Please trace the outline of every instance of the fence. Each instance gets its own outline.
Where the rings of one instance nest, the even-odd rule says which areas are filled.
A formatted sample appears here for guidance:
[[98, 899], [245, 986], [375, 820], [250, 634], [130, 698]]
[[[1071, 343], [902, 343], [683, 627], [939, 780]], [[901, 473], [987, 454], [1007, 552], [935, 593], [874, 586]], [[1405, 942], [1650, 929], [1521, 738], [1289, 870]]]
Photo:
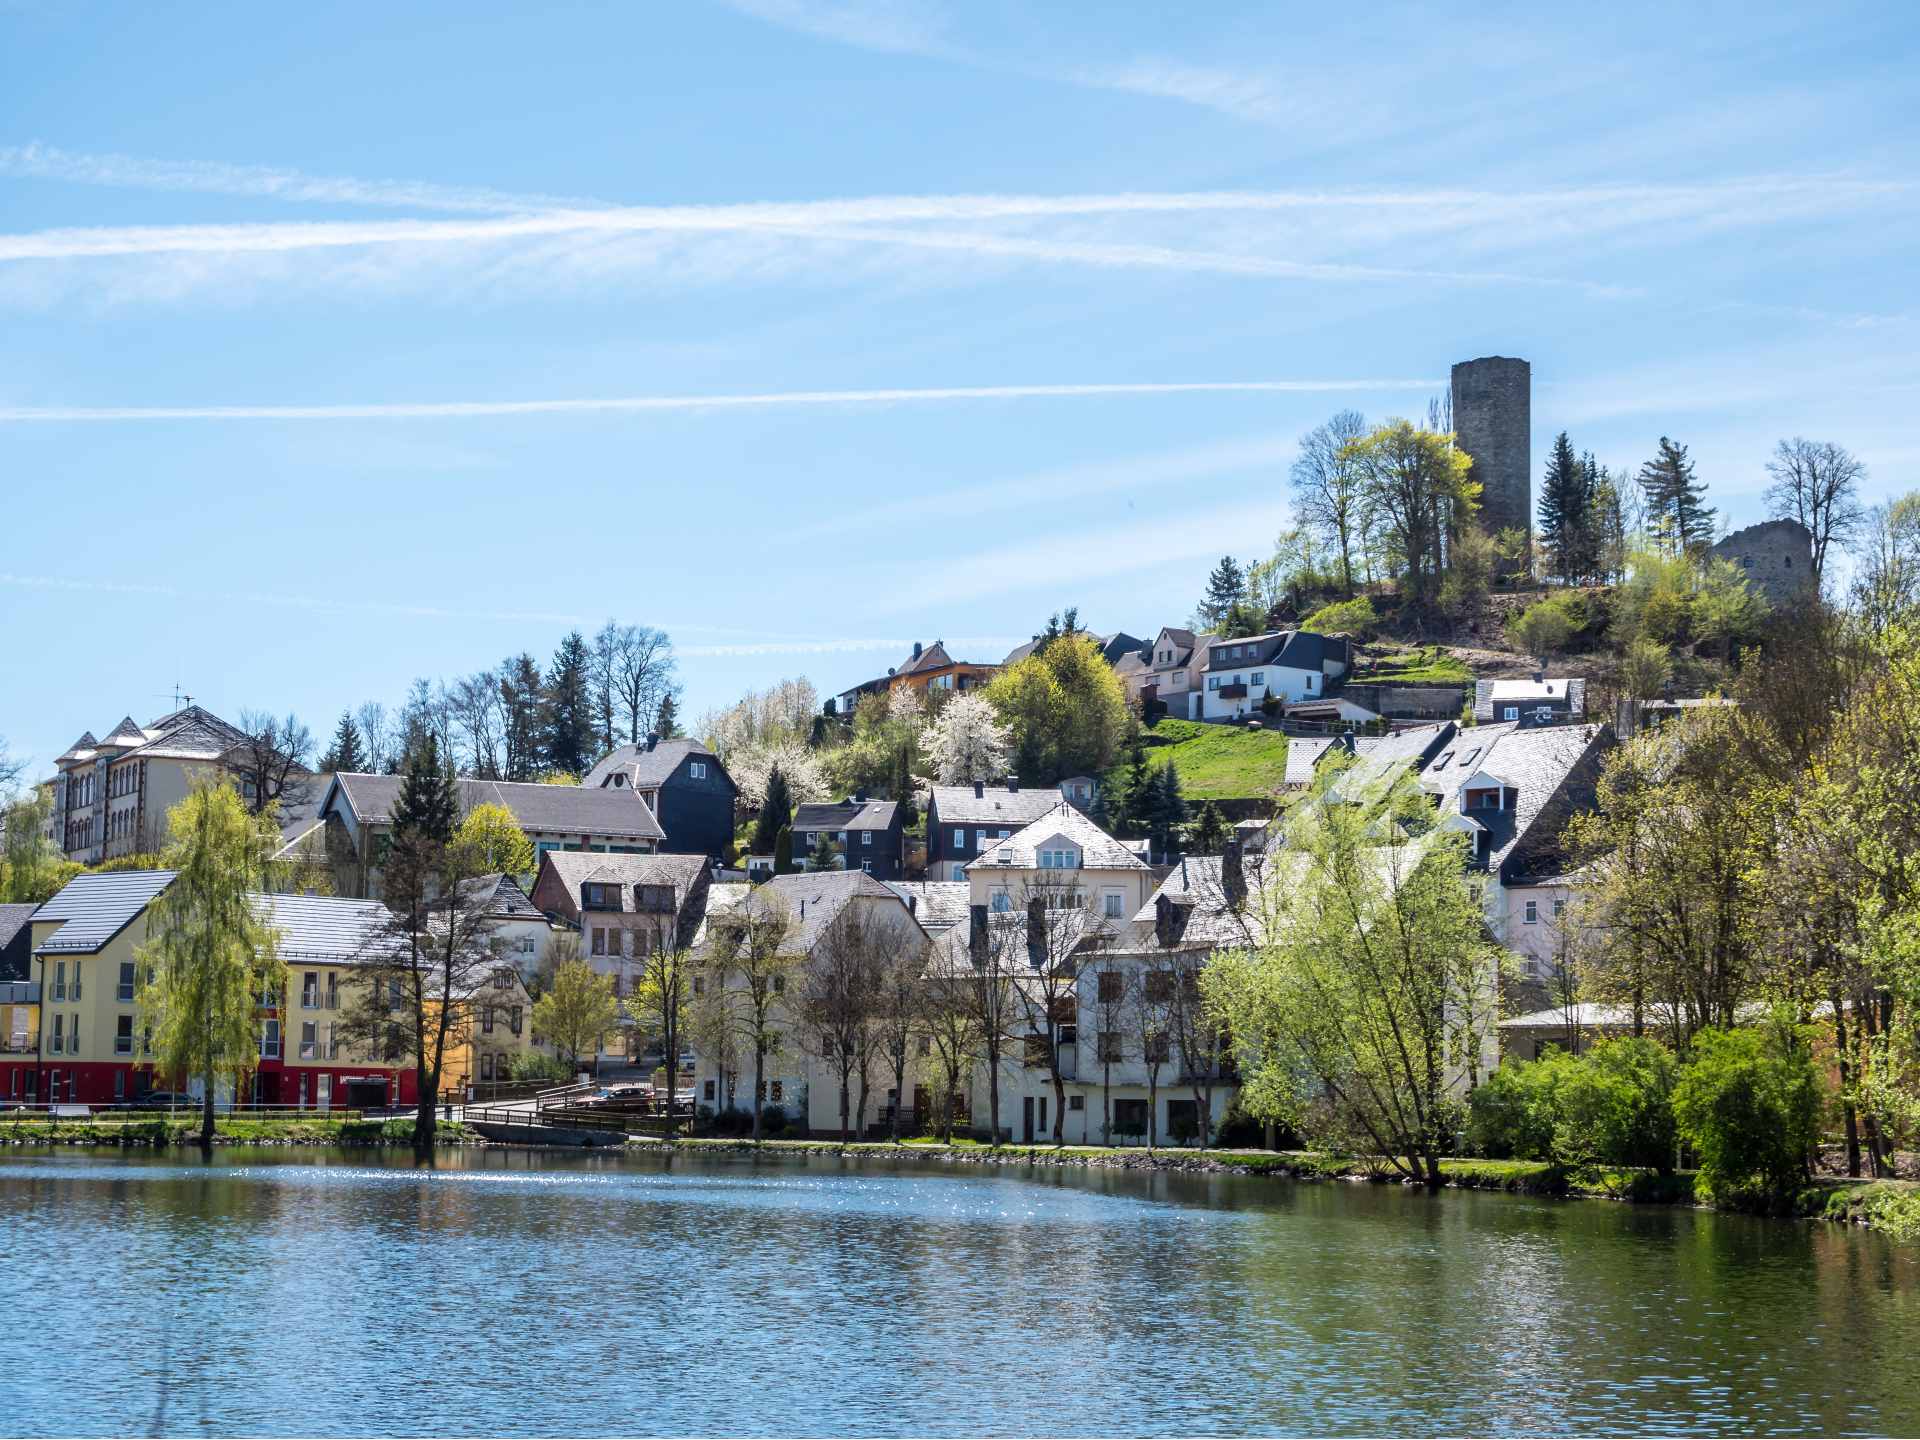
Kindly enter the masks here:
[[[131, 1101], [103, 1105], [81, 1102], [22, 1103], [0, 1101], [0, 1125], [57, 1122], [84, 1122], [99, 1125], [143, 1125], [159, 1120], [177, 1123], [197, 1122], [203, 1113], [200, 1103], [160, 1106], [143, 1106]], [[282, 1105], [254, 1104], [216, 1105], [216, 1119], [344, 1120], [359, 1121], [369, 1113], [359, 1108], [336, 1107], [325, 1110]]]

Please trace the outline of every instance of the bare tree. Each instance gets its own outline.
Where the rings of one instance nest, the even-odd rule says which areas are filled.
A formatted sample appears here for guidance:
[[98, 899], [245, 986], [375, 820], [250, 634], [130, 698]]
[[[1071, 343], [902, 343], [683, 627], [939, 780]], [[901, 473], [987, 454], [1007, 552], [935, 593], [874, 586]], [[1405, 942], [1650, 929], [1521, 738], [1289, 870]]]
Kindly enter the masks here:
[[1913, 491], [1891, 499], [1871, 510], [1859, 548], [1860, 568], [1854, 583], [1853, 608], [1868, 627], [1877, 634], [1906, 619], [1920, 604], [1920, 491]]
[[1866, 466], [1843, 447], [1830, 442], [1815, 442], [1799, 437], [1780, 441], [1766, 467], [1773, 481], [1764, 493], [1771, 518], [1796, 520], [1812, 533], [1812, 562], [1816, 586], [1823, 580], [1829, 545], [1845, 547], [1860, 532], [1866, 517], [1858, 496], [1859, 485], [1866, 475]]
[[1169, 952], [1166, 965], [1171, 980], [1168, 1012], [1181, 1080], [1189, 1086], [1195, 1106], [1196, 1145], [1203, 1150], [1210, 1140], [1213, 1094], [1218, 1083], [1231, 1078], [1228, 1067], [1231, 1048], [1221, 1021], [1203, 996], [1199, 978], [1209, 956], [1196, 948]]
[[742, 1053], [742, 1029], [738, 994], [726, 984], [725, 971], [711, 965], [712, 954], [697, 958], [710, 963], [696, 965], [690, 976], [690, 988], [683, 1021], [688, 1039], [696, 1053], [714, 1067], [716, 1084], [715, 1111], [733, 1109]]
[[[982, 981], [970, 962], [945, 952], [936, 955], [919, 993], [918, 1026], [926, 1041], [928, 1055], [938, 1076], [939, 1132], [943, 1143], [952, 1143], [957, 1098], [965, 1094], [976, 1058], [987, 1048], [975, 989]], [[997, 1144], [997, 1089], [993, 1098], [995, 1138]]]
[[1171, 1059], [1174, 995], [1178, 978], [1168, 956], [1161, 952], [1153, 952], [1145, 959], [1132, 980], [1129, 1013], [1133, 1035], [1140, 1048], [1147, 1077], [1148, 1097], [1147, 1144], [1150, 1151], [1157, 1142], [1157, 1103], [1161, 1072]]
[[752, 1056], [753, 1100], [752, 1140], [757, 1144], [762, 1138], [766, 1062], [782, 1048], [787, 1020], [786, 990], [789, 978], [798, 969], [802, 958], [787, 949], [796, 931], [796, 920], [781, 898], [762, 889], [710, 922], [710, 961], [720, 973], [719, 983], [736, 989], [737, 1015], [743, 1050]]
[[1036, 871], [1023, 881], [1013, 906], [992, 916], [994, 943], [1004, 953], [1002, 966], [1013, 979], [1012, 992], [1027, 1068], [1046, 1068], [1055, 1097], [1053, 1135], [1055, 1145], [1063, 1144], [1066, 1097], [1062, 1046], [1077, 1042], [1078, 964], [1082, 949], [1098, 949], [1102, 942], [1101, 926], [1085, 910], [1086, 897], [1075, 870]]
[[666, 1112], [666, 1137], [672, 1140], [675, 1128], [675, 1104], [680, 1052], [692, 977], [697, 961], [692, 951], [657, 942], [645, 957], [629, 1005], [641, 1038], [658, 1039], [663, 1047], [667, 1083]]
[[610, 711], [616, 706], [629, 743], [639, 743], [658, 713], [662, 701], [674, 691], [675, 663], [669, 638], [663, 631], [645, 625], [620, 626], [613, 636], [609, 664]]
[[916, 944], [895, 949], [883, 957], [876, 980], [872, 1020], [869, 1026], [876, 1062], [884, 1063], [892, 1077], [894, 1102], [890, 1108], [890, 1139], [897, 1144], [900, 1139], [900, 1113], [906, 1097], [906, 1078], [915, 1047], [928, 1038], [925, 1019], [926, 957], [925, 946]]
[[4, 738], [0, 736], [0, 799], [6, 799], [26, 766], [24, 760], [13, 757], [8, 750]]
[[1115, 962], [1110, 957], [1103, 960], [1096, 969], [1094, 1004], [1097, 1056], [1102, 1078], [1102, 1145], [1112, 1145], [1112, 1068], [1124, 1061], [1126, 1020], [1133, 997], [1135, 976], [1130, 967]]
[[390, 773], [397, 769], [399, 758], [395, 753], [393, 727], [385, 706], [378, 701], [370, 701], [360, 706], [353, 716], [361, 734], [365, 749], [367, 769], [371, 773]]
[[1339, 552], [1343, 593], [1354, 594], [1354, 558], [1362, 547], [1366, 507], [1360, 467], [1347, 448], [1368, 432], [1364, 415], [1354, 410], [1342, 410], [1303, 436], [1290, 472], [1295, 518]]
[[260, 711], [242, 710], [238, 727], [245, 735], [222, 755], [222, 767], [234, 780], [251, 813], [259, 816], [277, 805], [282, 811], [303, 805], [311, 799], [312, 785], [311, 765], [313, 745], [311, 734], [291, 713], [280, 719]]
[[962, 977], [966, 983], [950, 986], [949, 997], [967, 1008], [987, 1072], [991, 1144], [1000, 1144], [1000, 1085], [1009, 1047], [1021, 1030], [1022, 1004], [1018, 991], [1028, 969], [1023, 940], [1018, 928], [1019, 917], [972, 906], [967, 961], [971, 973]]
[[873, 910], [855, 900], [844, 906], [812, 949], [799, 976], [799, 1010], [821, 1042], [821, 1053], [838, 1071], [840, 1142], [848, 1141], [853, 1076], [871, 1055], [870, 1031], [885, 957], [894, 935]]
[[446, 693], [451, 718], [463, 741], [470, 773], [479, 779], [503, 779], [502, 758], [504, 719], [499, 675], [490, 670], [482, 670], [456, 681]]

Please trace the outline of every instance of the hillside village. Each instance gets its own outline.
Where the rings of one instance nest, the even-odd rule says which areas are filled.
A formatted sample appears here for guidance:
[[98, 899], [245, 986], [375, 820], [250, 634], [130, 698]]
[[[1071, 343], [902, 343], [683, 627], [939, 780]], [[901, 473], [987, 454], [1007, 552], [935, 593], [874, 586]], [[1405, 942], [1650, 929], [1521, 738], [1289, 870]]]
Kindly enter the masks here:
[[[1911, 513], [1847, 511], [1793, 468], [1839, 461], [1782, 443], [1780, 504], [1822, 492], [1825, 502], [1718, 538], [1683, 448], [1666, 439], [1638, 477], [1611, 474], [1559, 436], [1534, 500], [1529, 367], [1492, 358], [1456, 366], [1446, 428], [1339, 415], [1304, 441], [1293, 479], [1299, 523], [1268, 558], [1215, 566], [1192, 615], [1099, 632], [1066, 607], [1008, 655], [967, 655], [936, 638], [830, 696], [785, 680], [682, 729], [667, 637], [634, 625], [567, 637], [546, 672], [526, 655], [454, 684], [422, 682], [394, 717], [375, 705], [345, 711], [322, 754], [295, 718], [217, 716], [187, 700], [159, 719], [85, 731], [7, 814], [0, 1098], [29, 1105], [128, 1106], [178, 1091], [293, 1108], [416, 1106], [429, 1137], [435, 1103], [506, 1104], [582, 1075], [630, 1083], [638, 1113], [709, 1132], [980, 1136], [1035, 1144], [1238, 1144], [1327, 1135], [1388, 1150], [1418, 1174], [1464, 1132], [1475, 1096], [1508, 1067], [1580, 1055], [1608, 1036], [1660, 1033], [1673, 1048], [1780, 1001], [1813, 1024], [1841, 1095], [1848, 1166], [1891, 1172], [1912, 1134], [1883, 1096], [1911, 1081], [1911, 1001], [1860, 949], [1782, 954], [1769, 906], [1818, 882], [1867, 938], [1889, 922], [1859, 899], [1857, 868], [1798, 866], [1793, 794], [1837, 748], [1885, 745], [1863, 722], [1914, 676], [1874, 665], [1915, 597]], [[183, 813], [214, 826], [224, 804], [259, 832], [249, 923], [285, 979], [255, 985], [257, 1050], [219, 1077], [163, 1072], [144, 979], [180, 891]], [[1352, 1002], [1428, 1030], [1422, 1063], [1318, 1054], [1301, 1025], [1327, 956], [1369, 945], [1388, 914], [1408, 930], [1400, 958], [1424, 1000], [1387, 985]], [[1831, 605], [1826, 547], [1853, 541], [1865, 556], [1848, 609]], [[1371, 1066], [1380, 1093], [1426, 1096], [1415, 1120], [1341, 1088]], [[1732, 888], [1684, 846], [1744, 853]], [[1857, 806], [1851, 778], [1824, 770], [1830, 807]], [[1281, 1070], [1318, 1078], [1284, 1099]]]

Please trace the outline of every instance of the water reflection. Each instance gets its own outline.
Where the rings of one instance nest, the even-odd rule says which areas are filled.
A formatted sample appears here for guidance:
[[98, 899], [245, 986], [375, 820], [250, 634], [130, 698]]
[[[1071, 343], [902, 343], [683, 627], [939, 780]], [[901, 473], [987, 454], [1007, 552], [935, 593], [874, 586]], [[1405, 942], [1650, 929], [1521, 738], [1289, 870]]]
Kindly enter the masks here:
[[[0, 1377], [9, 1429], [29, 1433], [937, 1433], [1912, 1431], [1920, 1422], [1913, 1372], [1920, 1341], [1915, 1259], [1871, 1235], [1681, 1211], [1178, 1174], [751, 1159], [665, 1159], [493, 1150], [387, 1161], [321, 1151], [111, 1158], [72, 1152], [7, 1157], [0, 1181], [22, 1237], [0, 1291], [49, 1343], [23, 1347]], [[109, 1336], [113, 1362], [78, 1367], [74, 1341]]]

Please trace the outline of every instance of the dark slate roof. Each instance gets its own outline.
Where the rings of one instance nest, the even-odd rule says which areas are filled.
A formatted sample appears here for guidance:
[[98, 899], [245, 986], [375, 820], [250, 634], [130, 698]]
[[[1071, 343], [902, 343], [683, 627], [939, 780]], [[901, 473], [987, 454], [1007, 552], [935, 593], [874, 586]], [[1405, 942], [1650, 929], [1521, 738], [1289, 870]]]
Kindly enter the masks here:
[[896, 890], [861, 870], [809, 872], [774, 877], [753, 891], [744, 904], [784, 904], [795, 920], [795, 929], [785, 949], [794, 952], [810, 952], [843, 909], [857, 896], [871, 896], [893, 900], [905, 907], [904, 897]]
[[77, 875], [58, 893], [38, 908], [32, 917], [35, 922], [65, 921], [51, 937], [35, 949], [35, 954], [93, 953], [108, 943], [143, 911], [148, 903], [170, 884], [176, 872], [162, 871], [124, 871]]
[[946, 825], [997, 825], [1012, 829], [1021, 827], [1060, 805], [1064, 797], [1057, 787], [1011, 790], [1004, 783], [984, 785], [978, 797], [972, 785], [933, 787], [932, 804], [940, 823]]
[[932, 934], [938, 934], [951, 927], [967, 923], [971, 886], [964, 882], [912, 881], [892, 881], [883, 883], [900, 895], [914, 899], [914, 911], [922, 927]]
[[20, 931], [27, 926], [37, 907], [30, 904], [0, 904], [0, 950], [4, 950]]
[[1476, 719], [1485, 722], [1494, 720], [1497, 706], [1516, 705], [1526, 708], [1544, 703], [1577, 716], [1585, 713], [1585, 679], [1580, 677], [1562, 678], [1550, 677], [1542, 681], [1505, 679], [1480, 679], [1475, 684], [1474, 713]]
[[1125, 844], [1108, 833], [1071, 804], [1060, 800], [1055, 807], [1005, 839], [995, 842], [965, 867], [970, 871], [993, 871], [1005, 863], [1010, 869], [1027, 870], [1039, 869], [1038, 850], [1058, 836], [1081, 851], [1083, 869], [1146, 869], [1145, 863]]
[[618, 747], [597, 763], [583, 780], [583, 786], [599, 788], [614, 771], [623, 770], [629, 777], [628, 783], [638, 788], [656, 788], [663, 784], [687, 757], [704, 758], [725, 774], [716, 753], [700, 741], [688, 738], [659, 739], [652, 746], [627, 744]]
[[58, 759], [63, 760], [74, 757], [84, 752], [93, 750], [99, 743], [90, 731], [85, 731]]
[[1489, 833], [1487, 864], [1505, 879], [1561, 871], [1567, 860], [1560, 847], [1561, 832], [1573, 812], [1591, 805], [1601, 762], [1611, 738], [1604, 726], [1588, 724], [1524, 728], [1514, 723], [1464, 729], [1420, 774], [1423, 787], [1440, 795], [1443, 812], [1458, 813], [1460, 789], [1479, 771], [1518, 791], [1513, 809], [1491, 812], [1476, 810], [1470, 816]]
[[266, 894], [250, 896], [257, 913], [280, 933], [277, 947], [280, 957], [292, 966], [304, 963], [353, 963], [371, 960], [385, 944], [382, 931], [392, 915], [380, 901], [296, 895]]
[[654, 855], [618, 854], [577, 851], [548, 851], [542, 858], [543, 867], [550, 867], [577, 906], [583, 883], [610, 883], [620, 886], [622, 910], [631, 910], [635, 901], [633, 887], [640, 884], [674, 886], [676, 907], [683, 906], [709, 865], [706, 856], [666, 854]]
[[1380, 782], [1390, 782], [1395, 771], [1406, 768], [1420, 770], [1461, 733], [1456, 722], [1447, 722], [1412, 727], [1382, 736], [1341, 736], [1337, 743], [1345, 746], [1351, 739], [1351, 748], [1357, 759], [1338, 783], [1351, 794], [1358, 794], [1361, 787]]
[[144, 730], [134, 722], [130, 716], [125, 716], [122, 720], [99, 744], [103, 746], [119, 744], [140, 745], [145, 743], [148, 737]]
[[323, 772], [301, 780], [297, 788], [302, 792], [291, 804], [283, 793], [278, 820], [283, 842], [292, 842], [318, 822], [320, 805], [333, 778], [332, 772]]
[[[663, 840], [665, 834], [647, 804], [627, 787], [605, 788], [568, 785], [462, 779], [456, 781], [458, 800], [463, 814], [486, 802], [506, 806], [524, 831]], [[403, 785], [403, 777], [342, 771], [327, 790], [327, 795], [342, 794], [362, 824], [390, 824]]]
[[515, 920], [541, 920], [545, 918], [513, 876], [501, 873], [482, 876], [461, 882], [461, 889], [472, 903], [486, 904], [484, 913], [490, 917]]
[[217, 758], [248, 738], [237, 727], [198, 706], [189, 705], [154, 722], [145, 728], [146, 742], [128, 754], [185, 758]]
[[[1323, 671], [1329, 661], [1347, 663], [1351, 642], [1339, 637], [1331, 637], [1308, 631], [1279, 631], [1257, 636], [1210, 640], [1207, 644], [1206, 668], [1210, 670], [1241, 669], [1258, 665], [1271, 665], [1310, 671]], [[1225, 658], [1230, 649], [1241, 651], [1239, 658]]]
[[849, 800], [841, 802], [801, 804], [795, 811], [792, 826], [793, 831], [886, 831], [892, 827], [898, 810], [897, 801], [859, 801]]
[[[1091, 636], [1107, 663], [1117, 666], [1125, 656], [1138, 654], [1151, 644], [1123, 631]], [[1037, 636], [1031, 640], [1016, 647], [1001, 662], [1003, 666], [1010, 666], [1032, 654], [1042, 638]]]

